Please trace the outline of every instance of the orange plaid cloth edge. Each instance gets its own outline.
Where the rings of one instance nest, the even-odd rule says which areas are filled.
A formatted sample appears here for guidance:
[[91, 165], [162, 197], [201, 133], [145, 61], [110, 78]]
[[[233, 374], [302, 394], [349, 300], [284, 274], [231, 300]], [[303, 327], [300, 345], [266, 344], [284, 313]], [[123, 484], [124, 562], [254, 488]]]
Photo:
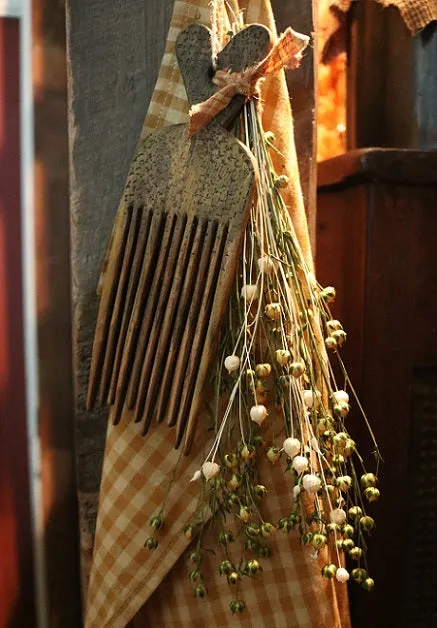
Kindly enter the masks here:
[[[376, 0], [385, 6], [393, 5], [398, 8], [406, 24], [412, 33], [415, 34], [426, 26], [431, 22], [437, 20], [437, 0]], [[343, 11], [348, 11], [353, 0], [332, 0], [331, 5]]]
[[241, 94], [248, 98], [259, 93], [259, 81], [272, 75], [284, 68], [292, 69], [298, 67], [304, 50], [309, 42], [309, 37], [296, 32], [289, 26], [277, 40], [268, 54], [260, 63], [239, 73], [235, 73], [218, 70], [213, 81], [220, 89], [208, 99], [192, 107], [190, 111], [189, 132], [190, 137], [206, 125], [229, 104], [234, 96]]

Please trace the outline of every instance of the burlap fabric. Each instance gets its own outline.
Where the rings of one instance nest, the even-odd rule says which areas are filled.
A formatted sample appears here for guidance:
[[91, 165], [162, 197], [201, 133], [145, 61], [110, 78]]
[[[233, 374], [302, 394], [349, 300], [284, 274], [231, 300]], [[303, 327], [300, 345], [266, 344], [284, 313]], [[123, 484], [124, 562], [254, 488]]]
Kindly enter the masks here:
[[[143, 607], [135, 625], [176, 628], [241, 625], [255, 627], [346, 628], [350, 625], [345, 587], [321, 577], [320, 570], [327, 557], [312, 558], [308, 549], [301, 546], [296, 536], [277, 534], [273, 558], [265, 561], [264, 577], [247, 582], [238, 596], [246, 601], [247, 609], [241, 618], [231, 617], [229, 603], [233, 596], [226, 581], [219, 575], [215, 566], [206, 566], [209, 594], [203, 601], [194, 598], [187, 576], [188, 568], [183, 554], [189, 543], [181, 533], [182, 527], [196, 507], [199, 485], [188, 481], [200, 464], [208, 436], [200, 424], [195, 446], [189, 458], [182, 458], [173, 448], [174, 436], [164, 423], [155, 427], [145, 439], [139, 434], [139, 429], [125, 416], [116, 428], [109, 421], [108, 428], [92, 567], [88, 590], [86, 628], [123, 628]], [[174, 53], [175, 42], [178, 32], [192, 22], [209, 25], [209, 0], [176, 0], [166, 48], [156, 87], [145, 123], [143, 134], [163, 126], [187, 121], [188, 105]], [[288, 175], [291, 183], [287, 201], [302, 248], [310, 266], [312, 265], [307, 226], [299, 181], [289, 97], [283, 71], [267, 80], [263, 85], [264, 125], [275, 133], [278, 147], [283, 156], [276, 164], [277, 171]], [[290, 489], [283, 474], [268, 464], [263, 471], [265, 484], [270, 488], [270, 520], [276, 520], [290, 511]], [[144, 541], [149, 535], [148, 522], [162, 502], [169, 478], [177, 463], [176, 478], [168, 499], [166, 511], [167, 527], [155, 552], [143, 549]], [[246, 23], [263, 23], [273, 31], [275, 27], [269, 0], [251, 0], [244, 3]], [[101, 281], [111, 281], [111, 277], [103, 276]], [[239, 9], [235, 2], [230, 2], [235, 11]]]
[[[385, 6], [393, 5], [397, 7], [410, 31], [414, 34], [423, 28], [432, 21], [437, 20], [437, 0], [376, 0]], [[330, 5], [344, 11], [348, 11], [353, 1], [365, 1], [363, 0], [331, 0]]]

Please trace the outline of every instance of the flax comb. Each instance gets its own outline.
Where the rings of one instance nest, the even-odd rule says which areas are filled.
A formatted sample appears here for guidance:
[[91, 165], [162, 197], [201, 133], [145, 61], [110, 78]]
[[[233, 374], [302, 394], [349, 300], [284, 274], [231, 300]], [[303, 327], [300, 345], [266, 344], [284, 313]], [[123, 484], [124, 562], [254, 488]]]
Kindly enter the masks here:
[[[172, 125], [145, 136], [140, 142], [129, 173], [113, 234], [102, 291], [93, 347], [87, 404], [90, 409], [97, 402], [112, 405], [111, 418], [117, 424], [126, 410], [131, 410], [135, 421], [142, 423], [142, 433], [147, 434], [153, 419], [176, 426], [175, 446], [179, 447], [184, 437], [184, 453], [189, 452], [194, 436], [209, 364], [216, 345], [219, 326], [234, 280], [243, 233], [247, 222], [255, 172], [250, 152], [226, 129], [232, 123], [244, 103], [244, 97], [237, 96], [211, 124], [188, 140], [187, 125]], [[205, 27], [194, 25], [182, 31], [177, 40], [177, 55], [190, 104], [204, 101], [214, 92], [210, 32]], [[252, 25], [237, 34], [217, 57], [215, 68], [240, 71], [256, 63], [268, 52], [270, 33], [264, 26]]]

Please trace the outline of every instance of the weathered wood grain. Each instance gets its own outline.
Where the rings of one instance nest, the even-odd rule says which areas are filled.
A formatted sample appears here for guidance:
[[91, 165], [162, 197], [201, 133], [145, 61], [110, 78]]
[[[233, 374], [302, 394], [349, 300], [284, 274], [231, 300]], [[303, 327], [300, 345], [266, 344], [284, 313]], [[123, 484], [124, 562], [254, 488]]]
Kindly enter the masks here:
[[[134, 410], [134, 420], [143, 422], [143, 434], [148, 431], [154, 415], [159, 422], [168, 416], [169, 425], [176, 425], [176, 445], [181, 443], [187, 425], [185, 448], [187, 453], [192, 442], [208, 367], [218, 338], [218, 330], [234, 279], [241, 242], [248, 217], [254, 174], [252, 159], [247, 149], [220, 125], [230, 125], [244, 103], [244, 97], [238, 97], [208, 126], [189, 140], [187, 125], [172, 125], [141, 139], [131, 167], [122, 199], [121, 214], [110, 248], [94, 341], [87, 407], [92, 408], [99, 388], [101, 402], [105, 402], [111, 382], [110, 399], [114, 405], [113, 420], [118, 424], [125, 408]], [[176, 50], [190, 104], [205, 100], [218, 89], [213, 83], [211, 38], [208, 29], [199, 25], [190, 25], [178, 36]], [[254, 64], [266, 55], [270, 42], [270, 31], [259, 25], [253, 25], [234, 37], [217, 58], [217, 67], [240, 71]], [[137, 237], [140, 232], [147, 233], [147, 238]]]

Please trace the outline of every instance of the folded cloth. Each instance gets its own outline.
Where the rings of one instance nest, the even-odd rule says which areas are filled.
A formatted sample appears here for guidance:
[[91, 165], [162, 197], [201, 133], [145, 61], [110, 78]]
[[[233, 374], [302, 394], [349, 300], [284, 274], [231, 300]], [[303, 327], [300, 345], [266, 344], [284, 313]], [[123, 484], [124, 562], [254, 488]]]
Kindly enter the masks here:
[[[397, 7], [410, 31], [414, 34], [425, 27], [431, 22], [437, 20], [437, 0], [376, 0], [385, 6], [393, 5]], [[328, 0], [332, 7], [336, 7], [342, 11], [348, 11], [353, 0]]]
[[[180, 531], [196, 508], [199, 484], [188, 482], [202, 461], [209, 436], [199, 425], [195, 446], [189, 458], [182, 458], [174, 448], [174, 436], [165, 423], [155, 426], [144, 439], [137, 427], [125, 415], [118, 425], [108, 424], [92, 569], [89, 582], [85, 624], [87, 628], [124, 628], [136, 615], [135, 626], [157, 625], [172, 628], [233, 625], [236, 620], [229, 612], [231, 592], [226, 581], [211, 566], [207, 571], [208, 596], [201, 600], [194, 598], [187, 575], [188, 569], [183, 553], [190, 543]], [[238, 622], [243, 626], [270, 626], [293, 628], [347, 628], [350, 624], [345, 586], [321, 577], [321, 567], [327, 560], [322, 554], [315, 560], [293, 534], [287, 535], [278, 534], [272, 558], [265, 561], [263, 578], [251, 580], [240, 593], [248, 607]], [[276, 157], [275, 169], [290, 178], [290, 188], [286, 199], [307, 264], [312, 268], [311, 252], [294, 145], [292, 118], [284, 73], [280, 73], [265, 80], [262, 89], [264, 127], [275, 133], [280, 156]], [[209, 0], [176, 0], [162, 65], [143, 131], [147, 133], [168, 124], [188, 122], [188, 106], [175, 56], [175, 40], [181, 29], [194, 22], [207, 25], [211, 22]], [[263, 472], [266, 484], [272, 487], [270, 518], [276, 520], [288, 513], [290, 506], [290, 490], [284, 475], [269, 465]], [[276, 32], [269, 0], [252, 0], [238, 3], [230, 0], [226, 5], [236, 13], [244, 8], [246, 23], [261, 23]], [[150, 552], [142, 547], [150, 532], [148, 523], [161, 504], [170, 478], [176, 466], [174, 481], [166, 502], [166, 527], [156, 551]], [[219, 21], [225, 18], [225, 2], [214, 2]], [[113, 280], [103, 273], [101, 282]]]

